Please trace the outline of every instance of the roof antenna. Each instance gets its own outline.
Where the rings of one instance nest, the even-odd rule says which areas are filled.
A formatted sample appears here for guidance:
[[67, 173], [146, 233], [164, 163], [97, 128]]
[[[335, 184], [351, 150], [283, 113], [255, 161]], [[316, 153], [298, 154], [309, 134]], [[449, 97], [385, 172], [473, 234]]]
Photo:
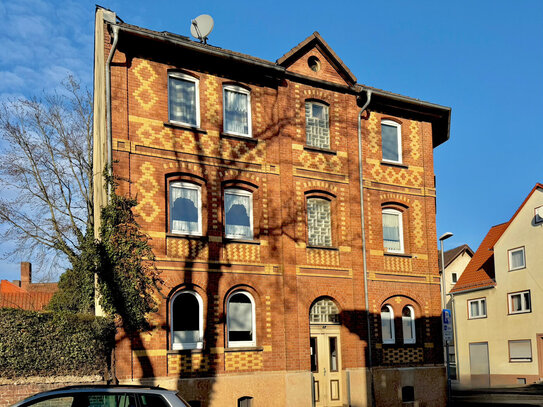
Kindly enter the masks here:
[[191, 35], [196, 38], [202, 43], [207, 44], [208, 35], [210, 34], [214, 26], [214, 22], [213, 18], [209, 15], [204, 14], [199, 16], [191, 21]]

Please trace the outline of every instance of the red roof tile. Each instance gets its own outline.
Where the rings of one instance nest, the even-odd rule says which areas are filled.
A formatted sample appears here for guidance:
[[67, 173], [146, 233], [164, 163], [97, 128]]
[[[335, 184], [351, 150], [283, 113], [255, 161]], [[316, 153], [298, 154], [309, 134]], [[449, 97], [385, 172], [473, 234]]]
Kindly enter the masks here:
[[37, 292], [33, 293], [19, 292], [10, 292], [6, 293], [4, 292], [0, 294], [0, 307], [19, 308], [29, 310], [43, 310], [49, 302], [54, 294], [53, 292]]
[[26, 291], [18, 286], [6, 280], [1, 280], [0, 283], [0, 295], [4, 293], [25, 293]]

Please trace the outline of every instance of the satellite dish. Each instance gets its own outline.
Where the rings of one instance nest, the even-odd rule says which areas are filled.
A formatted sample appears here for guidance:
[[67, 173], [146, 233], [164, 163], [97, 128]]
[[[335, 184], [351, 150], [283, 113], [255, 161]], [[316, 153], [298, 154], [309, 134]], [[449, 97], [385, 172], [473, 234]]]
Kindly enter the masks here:
[[207, 43], [207, 38], [213, 29], [214, 25], [214, 19], [209, 15], [204, 14], [199, 16], [193, 20], [192, 19], [191, 26], [191, 35], [196, 38], [202, 42]]

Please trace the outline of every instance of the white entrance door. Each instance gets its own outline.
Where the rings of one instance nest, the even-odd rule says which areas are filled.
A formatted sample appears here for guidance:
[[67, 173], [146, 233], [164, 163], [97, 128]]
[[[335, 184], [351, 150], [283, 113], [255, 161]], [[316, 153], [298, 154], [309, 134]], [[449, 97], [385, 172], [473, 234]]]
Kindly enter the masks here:
[[314, 381], [314, 396], [315, 406], [322, 407], [329, 407], [342, 406], [342, 378], [339, 325], [320, 325], [318, 326], [311, 326], [310, 331], [311, 361], [311, 365]]

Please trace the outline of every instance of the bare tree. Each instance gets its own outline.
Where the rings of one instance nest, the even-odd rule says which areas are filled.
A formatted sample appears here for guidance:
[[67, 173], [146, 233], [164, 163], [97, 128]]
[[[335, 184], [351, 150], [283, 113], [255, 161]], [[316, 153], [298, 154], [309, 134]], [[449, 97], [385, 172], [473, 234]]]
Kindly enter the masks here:
[[93, 233], [92, 111], [92, 94], [87, 90], [81, 89], [77, 80], [70, 76], [63, 83], [63, 91], [37, 98], [11, 100], [0, 104], [0, 193], [0, 238], [2, 242], [11, 242], [12, 247], [4, 254], [7, 258], [30, 256], [42, 263], [46, 260], [56, 265], [69, 260], [72, 264], [79, 254], [86, 233]]

